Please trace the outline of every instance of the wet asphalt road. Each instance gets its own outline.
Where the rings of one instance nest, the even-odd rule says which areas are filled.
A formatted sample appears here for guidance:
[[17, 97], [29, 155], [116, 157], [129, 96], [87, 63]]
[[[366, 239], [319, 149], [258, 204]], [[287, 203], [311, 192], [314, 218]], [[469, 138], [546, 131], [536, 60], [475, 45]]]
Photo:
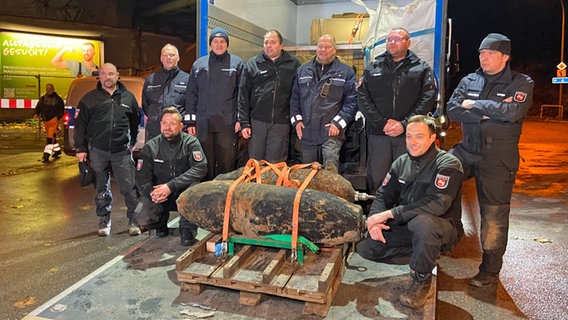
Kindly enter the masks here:
[[113, 182], [113, 192], [115, 199], [112, 214], [112, 235], [107, 238], [97, 237], [98, 220], [94, 212], [93, 187], [79, 188], [78, 171], [75, 157], [66, 156], [47, 164], [39, 162], [43, 148], [43, 139], [29, 129], [12, 129], [0, 128], [0, 191], [0, 306], [0, 319], [6, 320], [19, 319], [58, 294], [129, 248], [138, 241], [137, 237], [130, 237], [127, 232], [127, 220], [124, 213], [125, 207], [117, 188]]
[[[568, 205], [568, 148], [565, 143], [568, 139], [568, 123], [546, 122], [526, 122], [520, 144], [522, 160], [513, 195], [509, 244], [498, 286], [490, 289], [475, 289], [467, 286], [467, 278], [475, 274], [481, 256], [477, 236], [478, 219], [472, 180], [464, 185], [464, 223], [467, 234], [451, 254], [440, 257], [436, 314], [438, 319], [568, 319], [568, 257], [568, 217], [565, 212]], [[92, 188], [79, 188], [75, 158], [64, 157], [47, 165], [39, 162], [44, 141], [30, 129], [9, 130], [0, 128], [0, 226], [0, 319], [19, 319], [135, 244], [139, 238], [128, 237], [124, 203], [113, 184], [117, 201], [114, 207], [112, 237], [102, 239], [96, 236], [97, 220], [94, 214]], [[451, 146], [456, 135], [450, 135], [446, 146]]]

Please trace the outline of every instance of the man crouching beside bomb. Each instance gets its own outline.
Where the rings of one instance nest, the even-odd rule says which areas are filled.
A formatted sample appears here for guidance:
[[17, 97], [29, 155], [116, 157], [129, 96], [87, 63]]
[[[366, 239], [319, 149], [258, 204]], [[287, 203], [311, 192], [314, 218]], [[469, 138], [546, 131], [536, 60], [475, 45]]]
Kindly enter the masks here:
[[[192, 185], [198, 183], [207, 173], [207, 161], [197, 138], [183, 131], [182, 116], [176, 107], [168, 107], [163, 109], [160, 122], [160, 135], [153, 138], [146, 143], [141, 152], [141, 156], [137, 163], [136, 174], [136, 185], [140, 194], [139, 203], [135, 211], [138, 224], [147, 229], [156, 229], [156, 237], [166, 237], [170, 233], [167, 225], [170, 211], [177, 211], [176, 200], [183, 191]], [[182, 216], [180, 216], [179, 227], [182, 246], [192, 246], [196, 241], [197, 227]]]
[[461, 221], [461, 193], [463, 170], [460, 161], [454, 156], [436, 147], [436, 126], [434, 120], [422, 115], [417, 115], [409, 118], [406, 130], [406, 144], [407, 152], [395, 160], [377, 192], [366, 221], [368, 235], [357, 244], [357, 252], [364, 258], [374, 261], [387, 263], [394, 258], [410, 256], [410, 274], [413, 280], [411, 287], [399, 297], [401, 304], [411, 308], [422, 308], [430, 297], [434, 295], [432, 288], [432, 271], [441, 252], [450, 250], [457, 244], [463, 233], [463, 227]]

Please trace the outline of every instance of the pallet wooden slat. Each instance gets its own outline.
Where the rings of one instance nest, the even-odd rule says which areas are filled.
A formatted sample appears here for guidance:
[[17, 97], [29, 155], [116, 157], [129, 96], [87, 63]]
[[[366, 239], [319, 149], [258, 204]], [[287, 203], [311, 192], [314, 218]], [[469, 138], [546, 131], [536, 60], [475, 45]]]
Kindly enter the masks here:
[[[226, 261], [206, 250], [207, 242], [202, 240], [176, 260], [176, 272], [182, 287], [193, 292], [200, 292], [202, 284], [227, 288], [240, 291], [240, 303], [247, 305], [256, 305], [261, 302], [262, 294], [266, 294], [303, 301], [305, 302], [304, 313], [315, 314], [325, 316], [340, 283], [344, 268], [344, 258], [346, 245], [337, 247], [329, 251], [316, 254], [309, 252], [305, 257], [303, 265], [293, 265], [289, 258], [289, 250], [250, 245], [235, 246], [235, 254]], [[219, 241], [220, 237], [210, 236], [207, 241], [214, 240]]]
[[278, 253], [266, 268], [263, 272], [262, 277], [262, 283], [265, 284], [269, 284], [274, 278], [276, 274], [282, 266], [284, 264], [287, 254], [286, 256], [287, 251], [282, 249], [278, 251]]
[[249, 257], [253, 250], [251, 246], [250, 245], [246, 245], [227, 262], [223, 268], [223, 277], [226, 278], [231, 278], [244, 261], [245, 260]]

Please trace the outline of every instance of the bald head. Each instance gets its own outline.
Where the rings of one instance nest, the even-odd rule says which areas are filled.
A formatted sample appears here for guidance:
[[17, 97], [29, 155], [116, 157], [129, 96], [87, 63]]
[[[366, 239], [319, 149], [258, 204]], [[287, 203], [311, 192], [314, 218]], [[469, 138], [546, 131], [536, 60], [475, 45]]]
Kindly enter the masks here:
[[111, 63], [106, 63], [101, 66], [99, 73], [99, 80], [103, 89], [111, 94], [116, 90], [116, 86], [118, 79], [119, 74], [115, 65]]

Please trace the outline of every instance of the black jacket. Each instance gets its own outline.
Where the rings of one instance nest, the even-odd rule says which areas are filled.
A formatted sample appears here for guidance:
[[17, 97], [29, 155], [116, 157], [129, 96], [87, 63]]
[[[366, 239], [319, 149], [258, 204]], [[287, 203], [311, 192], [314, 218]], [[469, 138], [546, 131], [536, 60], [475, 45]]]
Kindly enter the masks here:
[[406, 153], [395, 160], [381, 187], [377, 191], [376, 198], [371, 207], [369, 215], [377, 214], [391, 208], [395, 221], [401, 224], [406, 223], [419, 214], [429, 214], [449, 220], [457, 229], [459, 235], [463, 234], [463, 227], [461, 221], [461, 192], [463, 173], [461, 162], [453, 155], [436, 147], [433, 143], [426, 153], [419, 157], [413, 157]]
[[[329, 128], [324, 125], [332, 122], [337, 128], [344, 131], [347, 126], [354, 118], [357, 111], [357, 105], [355, 88], [356, 84], [356, 77], [353, 69], [336, 58], [332, 61], [328, 71], [318, 80], [316, 74], [316, 58], [304, 64], [298, 69], [292, 92], [290, 103], [291, 122], [293, 127], [301, 120], [304, 124], [302, 142], [311, 145], [321, 145], [328, 137]], [[324, 94], [323, 89], [324, 85], [328, 88]]]
[[189, 117], [188, 126], [196, 126], [198, 131], [206, 130], [211, 132], [226, 131], [233, 131], [237, 118], [237, 100], [239, 83], [244, 64], [240, 57], [227, 53], [221, 56], [217, 56], [211, 51], [209, 55], [200, 58], [195, 61], [190, 72], [185, 101], [186, 105], [185, 109]]
[[[163, 108], [174, 106], [178, 109], [183, 116], [185, 116], [185, 101], [186, 89], [189, 75], [178, 67], [176, 67], [171, 70], [162, 69], [148, 76], [145, 80], [142, 95], [142, 107], [148, 119], [146, 126], [147, 137], [152, 138], [160, 134], [160, 128], [159, 121]], [[188, 118], [184, 117], [184, 124], [187, 125], [189, 120]]]
[[289, 105], [293, 82], [298, 68], [300, 64], [298, 60], [283, 49], [281, 55], [277, 60], [273, 61], [265, 57], [263, 52], [252, 58], [245, 64], [240, 83], [238, 102], [238, 120], [243, 128], [249, 128], [251, 118], [264, 122], [274, 124], [274, 123], [283, 124], [289, 123]]
[[361, 83], [358, 89], [358, 107], [365, 117], [369, 134], [384, 135], [383, 129], [389, 119], [394, 119], [402, 122], [405, 127], [407, 119], [414, 115], [420, 114], [425, 115], [434, 110], [435, 106], [436, 92], [435, 80], [430, 67], [426, 62], [418, 58], [410, 49], [407, 55], [399, 64], [394, 62], [391, 55], [386, 52], [376, 57], [372, 63], [365, 68]]
[[41, 97], [36, 105], [34, 114], [40, 115], [43, 121], [47, 121], [53, 119], [51, 118], [57, 117], [58, 120], [62, 118], [64, 113], [64, 103], [62, 98], [54, 91], [51, 95], [46, 94]]
[[207, 171], [207, 161], [198, 140], [194, 137], [181, 131], [178, 136], [171, 140], [167, 140], [161, 135], [153, 138], [146, 143], [141, 151], [141, 155], [137, 162], [136, 181], [137, 188], [140, 194], [149, 198], [154, 185], [167, 184], [172, 194], [177, 198], [178, 195], [191, 185], [199, 182], [205, 175]]
[[99, 82], [96, 89], [89, 92], [82, 98], [78, 105], [79, 114], [75, 122], [75, 131], [74, 135], [75, 147], [78, 153], [83, 152], [87, 152], [90, 146], [100, 149], [109, 151], [112, 153], [123, 151], [136, 144], [140, 119], [140, 113], [137, 101], [133, 94], [126, 90], [125, 86], [121, 83], [117, 81], [117, 88], [111, 96], [108, 92], [104, 90]]
[[[469, 164], [485, 157], [495, 157], [501, 160], [511, 171], [517, 172], [519, 164], [519, 152], [518, 147], [523, 121], [532, 103], [534, 83], [531, 78], [523, 74], [511, 71], [509, 64], [490, 85], [486, 85], [486, 78], [481, 69], [464, 77], [459, 83], [448, 102], [448, 115], [451, 120], [461, 122], [462, 130], [462, 140], [454, 152], [461, 160]], [[476, 100], [473, 106], [470, 110], [462, 107], [462, 102], [466, 99]]]

